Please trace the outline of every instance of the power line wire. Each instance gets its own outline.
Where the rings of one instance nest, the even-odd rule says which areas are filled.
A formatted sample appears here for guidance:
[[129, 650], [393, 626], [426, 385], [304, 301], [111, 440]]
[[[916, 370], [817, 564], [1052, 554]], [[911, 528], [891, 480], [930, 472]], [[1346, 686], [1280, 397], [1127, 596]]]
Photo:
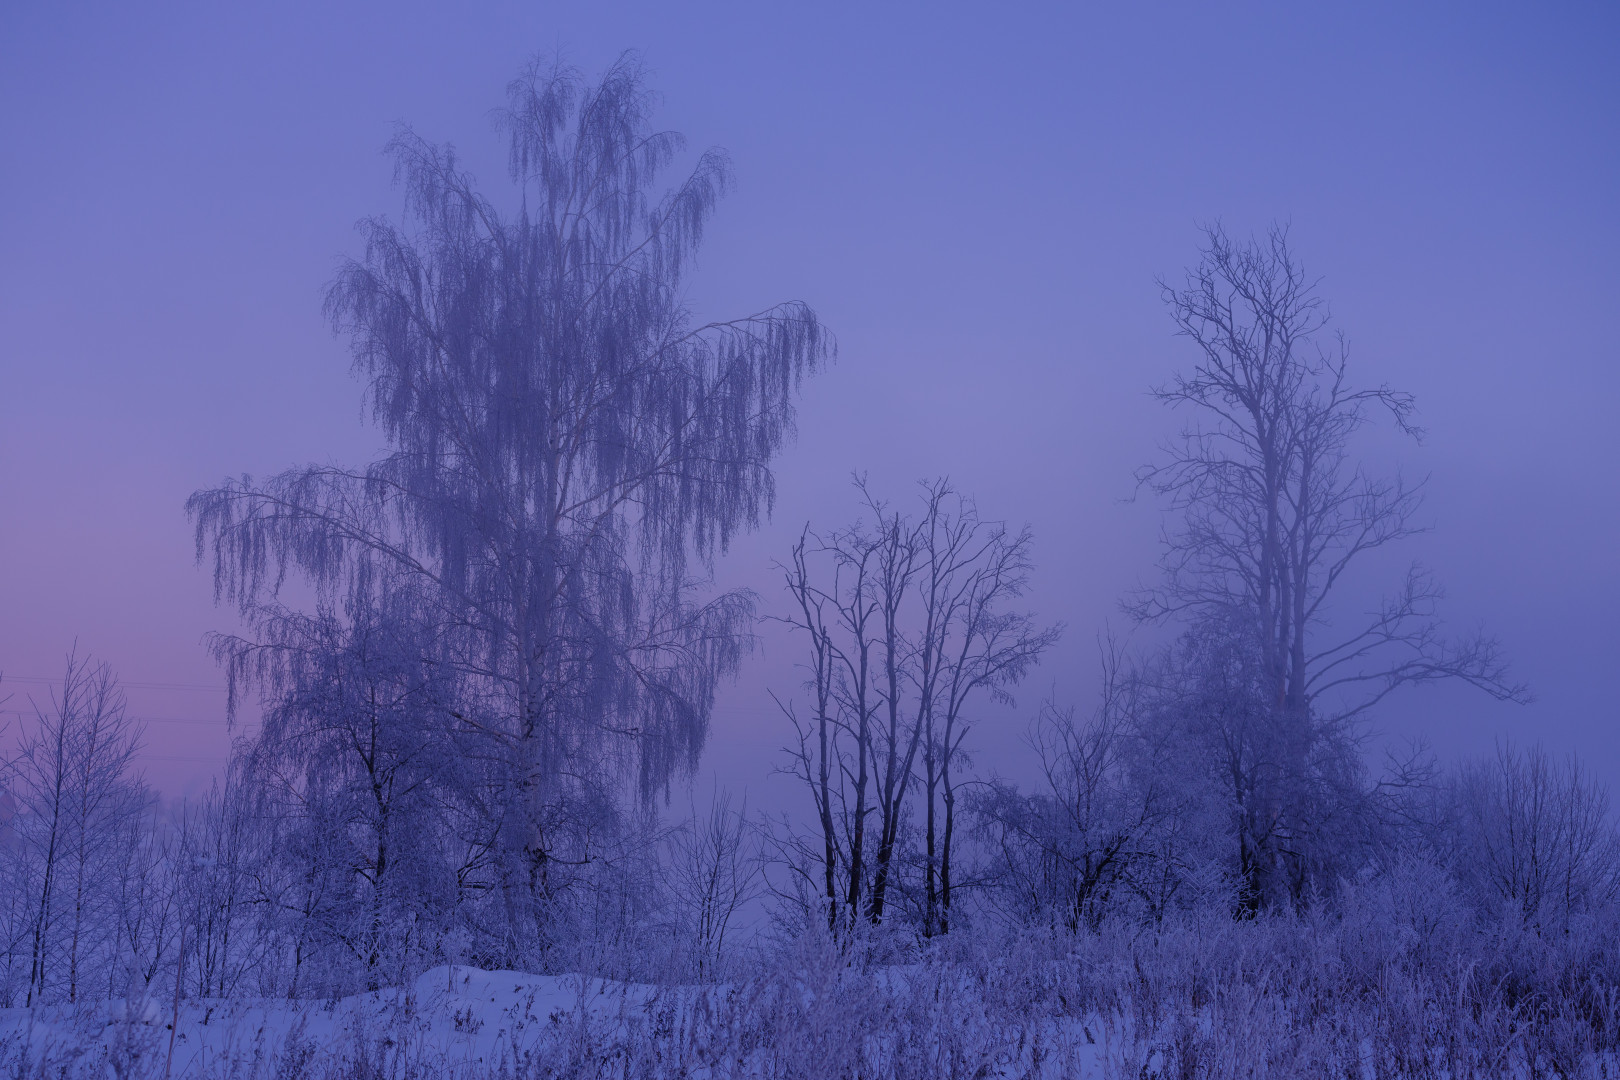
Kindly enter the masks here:
[[[167, 717], [130, 715], [126, 718], [137, 723], [179, 724], [224, 727], [227, 722], [221, 719]], [[36, 717], [36, 713], [28, 710], [0, 709], [0, 716], [13, 716], [24, 719]]]
[[[115, 681], [119, 687], [129, 689], [171, 690], [218, 693], [226, 693], [226, 687], [203, 684], [192, 684], [172, 682], [138, 682], [119, 679]], [[13, 675], [0, 672], [0, 687], [11, 682], [59, 686], [63, 681], [59, 678]]]

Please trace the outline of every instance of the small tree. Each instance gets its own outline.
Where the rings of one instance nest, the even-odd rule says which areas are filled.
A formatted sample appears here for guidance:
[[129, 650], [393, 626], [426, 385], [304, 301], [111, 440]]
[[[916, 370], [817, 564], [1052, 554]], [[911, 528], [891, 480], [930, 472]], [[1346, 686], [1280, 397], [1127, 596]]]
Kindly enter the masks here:
[[1501, 743], [1493, 756], [1465, 762], [1454, 781], [1450, 853], [1457, 872], [1470, 896], [1488, 911], [1506, 905], [1526, 923], [1549, 930], [1566, 929], [1571, 916], [1602, 909], [1620, 898], [1620, 835], [1610, 814], [1607, 790], [1583, 773], [1574, 756], [1563, 762], [1553, 761], [1539, 744], [1524, 749]]
[[281, 947], [285, 944], [278, 915], [286, 911], [290, 897], [278, 892], [271, 868], [282, 825], [242, 782], [243, 762], [239, 755], [201, 797], [181, 804], [171, 866], [182, 928], [173, 958], [179, 993], [208, 997], [226, 997], [245, 992], [267, 993], [279, 990]]
[[706, 813], [700, 815], [694, 805], [690, 820], [671, 832], [667, 840], [666, 883], [685, 920], [692, 963], [699, 982], [715, 979], [725, 955], [727, 940], [732, 935], [743, 909], [760, 895], [762, 870], [757, 840], [747, 820], [746, 803], [734, 811], [729, 794], [716, 793]]
[[58, 998], [74, 1003], [89, 986], [99, 986], [115, 944], [108, 930], [117, 896], [117, 868], [123, 821], [143, 815], [149, 796], [130, 771], [140, 743], [141, 730], [127, 714], [124, 695], [110, 666], [70, 653], [59, 689], [52, 689], [48, 707], [36, 707], [34, 727], [24, 732], [14, 770], [24, 883], [29, 899], [29, 972], [25, 1004]]

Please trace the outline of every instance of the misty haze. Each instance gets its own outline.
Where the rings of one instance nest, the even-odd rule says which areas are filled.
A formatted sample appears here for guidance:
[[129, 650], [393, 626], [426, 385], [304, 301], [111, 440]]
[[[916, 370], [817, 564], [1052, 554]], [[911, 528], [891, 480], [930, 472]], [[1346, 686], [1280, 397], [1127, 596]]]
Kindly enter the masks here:
[[0, 12], [0, 557], [0, 1074], [22, 1078], [846, 1078], [1617, 1077], [1620, 1067], [1620, 714], [1617, 710], [1620, 365], [1606, 315], [1620, 293], [1620, 15], [1608, 8], [1173, 6], [1148, 9], [741, 9], [563, 4], [228, 6], [177, 4]]

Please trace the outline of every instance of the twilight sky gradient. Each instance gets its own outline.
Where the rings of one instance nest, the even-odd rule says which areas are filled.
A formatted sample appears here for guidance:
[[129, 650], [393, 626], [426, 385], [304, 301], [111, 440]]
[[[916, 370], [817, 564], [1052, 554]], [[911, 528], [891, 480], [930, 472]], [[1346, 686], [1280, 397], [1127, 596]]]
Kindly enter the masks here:
[[[948, 473], [992, 515], [1034, 525], [1039, 568], [1032, 606], [1070, 631], [1007, 715], [979, 732], [985, 766], [1020, 773], [1019, 733], [1044, 694], [1090, 703], [1097, 631], [1122, 624], [1116, 598], [1153, 571], [1159, 512], [1129, 497], [1132, 472], [1176, 424], [1144, 392], [1191, 358], [1171, 332], [1154, 283], [1196, 259], [1197, 223], [1217, 218], [1243, 233], [1283, 218], [1352, 343], [1354, 371], [1416, 393], [1428, 437], [1421, 447], [1376, 434], [1363, 443], [1370, 461], [1430, 476], [1429, 533], [1407, 546], [1449, 585], [1451, 621], [1493, 627], [1539, 700], [1528, 707], [1500, 705], [1464, 688], [1408, 692], [1377, 715], [1383, 733], [1428, 736], [1445, 755], [1482, 750], [1502, 734], [1581, 752], [1600, 777], [1620, 783], [1619, 361], [1614, 315], [1620, 290], [1620, 12], [1613, 4], [938, 5], [375, 4], [6, 4], [0, 13], [0, 662], [13, 711], [42, 693], [73, 641], [114, 663], [150, 726], [148, 776], [173, 793], [203, 784], [225, 757], [221, 683], [199, 640], [233, 620], [214, 606], [180, 507], [190, 492], [235, 472], [265, 473], [314, 459], [360, 464], [377, 450], [343, 349], [320, 317], [320, 293], [360, 216], [399, 210], [381, 148], [397, 121], [458, 147], [489, 189], [504, 184], [503, 146], [486, 117], [528, 55], [558, 48], [593, 73], [624, 48], [643, 49], [669, 126], [732, 153], [738, 189], [721, 207], [690, 292], [700, 313], [731, 316], [789, 298], [811, 302], [840, 339], [841, 360], [806, 389], [797, 444], [780, 463], [776, 522], [738, 545], [719, 572], [781, 603], [771, 565], [806, 519], [831, 527], [853, 512], [847, 477], [857, 467], [898, 497], [924, 475]], [[703, 771], [773, 804], [768, 771], [785, 732], [763, 690], [792, 688], [791, 651], [768, 633], [764, 651], [722, 703]]]

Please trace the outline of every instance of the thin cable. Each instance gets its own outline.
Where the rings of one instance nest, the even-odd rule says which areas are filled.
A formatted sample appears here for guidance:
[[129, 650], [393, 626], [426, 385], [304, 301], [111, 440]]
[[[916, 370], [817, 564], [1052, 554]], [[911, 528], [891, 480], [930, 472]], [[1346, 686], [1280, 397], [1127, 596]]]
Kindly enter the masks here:
[[[116, 684], [120, 687], [129, 689], [172, 690], [219, 693], [226, 693], [226, 687], [201, 684], [193, 684], [166, 682], [136, 682], [117, 679]], [[0, 688], [12, 682], [59, 686], [63, 680], [56, 678], [12, 675], [0, 671]]]

